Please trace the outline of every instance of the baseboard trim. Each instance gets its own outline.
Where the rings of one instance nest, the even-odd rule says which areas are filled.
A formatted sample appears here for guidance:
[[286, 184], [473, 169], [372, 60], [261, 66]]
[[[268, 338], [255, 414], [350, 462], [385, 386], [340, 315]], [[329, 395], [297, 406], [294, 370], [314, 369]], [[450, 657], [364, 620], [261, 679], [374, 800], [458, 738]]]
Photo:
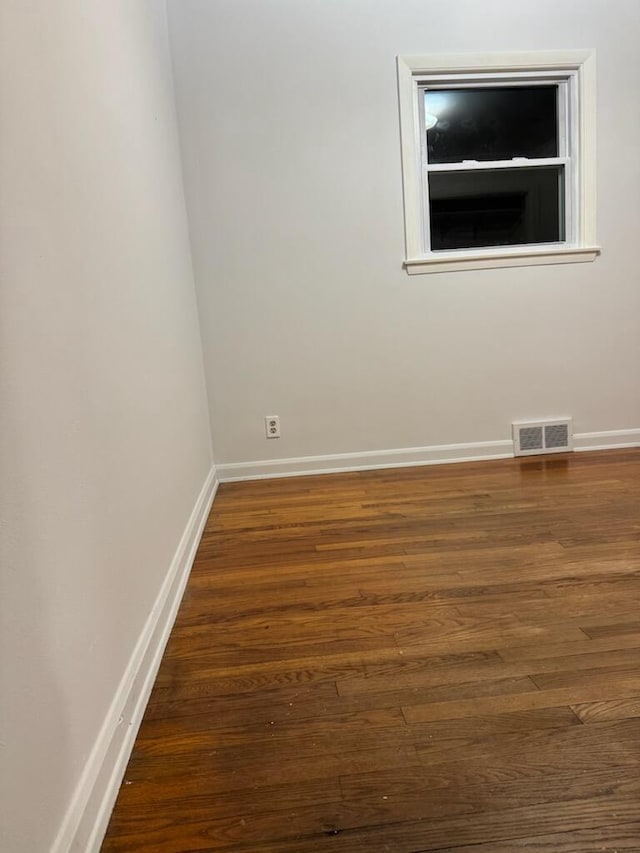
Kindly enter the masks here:
[[640, 429], [624, 429], [611, 431], [574, 434], [574, 450], [579, 452], [584, 451], [593, 451], [620, 448], [631, 448], [640, 446]]
[[219, 482], [216, 470], [213, 466], [198, 497], [156, 600], [137, 642], [79, 782], [53, 847], [50, 853], [98, 853], [135, 739], [184, 591], [198, 546]]
[[456, 444], [339, 454], [237, 463], [219, 465], [217, 469], [220, 481], [224, 482], [309, 475], [313, 474], [368, 470], [506, 458], [513, 456], [513, 442], [509, 440]]
[[[513, 440], [493, 441], [338, 454], [223, 464], [217, 466], [219, 482], [227, 482], [345, 472], [487, 460], [514, 457]], [[591, 451], [640, 446], [640, 428], [601, 432], [579, 433], [573, 435], [574, 451]]]

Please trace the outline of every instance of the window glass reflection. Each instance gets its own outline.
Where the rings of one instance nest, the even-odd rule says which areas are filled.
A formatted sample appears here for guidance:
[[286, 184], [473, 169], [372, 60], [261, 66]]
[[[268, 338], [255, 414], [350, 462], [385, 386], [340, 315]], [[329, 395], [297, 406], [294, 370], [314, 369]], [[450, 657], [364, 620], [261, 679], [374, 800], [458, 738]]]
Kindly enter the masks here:
[[437, 250], [556, 242], [564, 240], [564, 214], [562, 207], [564, 174], [562, 166], [547, 167], [443, 172], [432, 172], [429, 176], [429, 195], [431, 250]]
[[537, 158], [558, 156], [557, 86], [540, 86], [486, 87], [439, 90], [426, 90], [425, 95], [425, 118], [429, 163], [459, 162], [463, 160], [503, 160], [515, 157]]

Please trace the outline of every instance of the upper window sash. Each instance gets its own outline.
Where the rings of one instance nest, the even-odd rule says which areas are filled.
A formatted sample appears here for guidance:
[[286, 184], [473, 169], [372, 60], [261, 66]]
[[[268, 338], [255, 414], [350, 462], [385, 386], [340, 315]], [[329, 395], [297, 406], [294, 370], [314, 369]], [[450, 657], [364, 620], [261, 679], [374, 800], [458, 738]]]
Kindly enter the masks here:
[[[595, 242], [595, 58], [590, 51], [555, 51], [500, 54], [460, 55], [436, 55], [425, 57], [398, 57], [406, 249], [405, 266], [410, 273], [487, 267], [592, 260], [600, 252]], [[528, 168], [551, 163], [564, 165], [566, 182], [565, 199], [568, 229], [563, 243], [546, 246], [532, 244], [519, 246], [431, 252], [425, 243], [428, 219], [423, 205], [428, 202], [427, 176], [430, 171], [444, 171], [501, 168]], [[558, 85], [558, 158], [520, 158], [497, 161], [461, 161], [450, 163], [429, 163], [428, 158], [424, 117], [424, 93], [425, 89], [481, 88], [525, 85]]]
[[[511, 77], [497, 76], [478, 80], [476, 74], [472, 80], [467, 78], [455, 82], [431, 81], [416, 84], [420, 125], [423, 130], [421, 141], [422, 160], [429, 165], [462, 162], [478, 162], [522, 159], [533, 160], [552, 157], [567, 157], [569, 136], [568, 117], [567, 76], [538, 76], [514, 81]], [[453, 151], [443, 150], [443, 139], [438, 140], [438, 126], [461, 117], [461, 112], [467, 112], [469, 117], [484, 119], [485, 128], [466, 140], [467, 150], [458, 158]], [[491, 115], [501, 118], [503, 138], [498, 134], [494, 140], [495, 152], [505, 156], [481, 157], [480, 147], [489, 143], [486, 120]], [[539, 132], [537, 139], [530, 139], [531, 125], [522, 132], [522, 118], [536, 108], [539, 124], [546, 125], [547, 137]], [[463, 140], [454, 134], [448, 142], [455, 148], [464, 149]], [[536, 141], [538, 146], [546, 148], [545, 154], [534, 153]], [[508, 99], [509, 90], [518, 90], [518, 98]], [[429, 150], [430, 145], [438, 156], [432, 162]], [[433, 114], [428, 112], [430, 95]], [[473, 98], [475, 92], [480, 98]]]

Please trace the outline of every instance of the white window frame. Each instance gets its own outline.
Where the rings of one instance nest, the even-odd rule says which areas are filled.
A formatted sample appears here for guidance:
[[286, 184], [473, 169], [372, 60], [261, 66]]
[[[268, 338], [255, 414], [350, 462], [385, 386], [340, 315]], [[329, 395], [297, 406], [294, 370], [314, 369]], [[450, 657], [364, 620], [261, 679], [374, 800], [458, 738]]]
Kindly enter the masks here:
[[[595, 162], [596, 144], [595, 91], [595, 56], [592, 50], [484, 54], [449, 54], [420, 57], [401, 55], [397, 58], [403, 174], [406, 254], [404, 265], [409, 274], [458, 271], [462, 270], [593, 261], [601, 251], [595, 238], [596, 190]], [[556, 243], [430, 251], [429, 246], [428, 172], [541, 165], [564, 165], [565, 206], [565, 240]], [[546, 159], [450, 164], [431, 164], [427, 163], [424, 112], [424, 88], [447, 88], [495, 85], [524, 85], [552, 83], [559, 86], [559, 157]]]

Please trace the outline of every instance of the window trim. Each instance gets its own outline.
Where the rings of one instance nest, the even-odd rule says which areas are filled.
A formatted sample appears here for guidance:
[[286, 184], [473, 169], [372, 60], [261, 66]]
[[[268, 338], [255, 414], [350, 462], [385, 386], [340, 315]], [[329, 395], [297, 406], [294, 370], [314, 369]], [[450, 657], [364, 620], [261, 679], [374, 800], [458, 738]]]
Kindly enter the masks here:
[[[595, 156], [596, 152], [595, 81], [595, 53], [587, 50], [478, 54], [439, 54], [427, 56], [397, 56], [405, 227], [405, 268], [409, 274], [456, 271], [460, 270], [593, 261], [601, 251], [595, 237], [596, 207]], [[467, 80], [474, 75], [489, 76], [493, 74], [515, 76], [519, 74], [574, 78], [574, 117], [572, 121], [573, 149], [578, 152], [574, 181], [575, 191], [570, 201], [573, 207], [574, 229], [573, 240], [560, 243], [448, 250], [426, 251], [424, 247], [422, 173], [422, 133], [420, 125], [419, 91], [424, 88], [425, 78], [444, 76], [449, 80]]]

